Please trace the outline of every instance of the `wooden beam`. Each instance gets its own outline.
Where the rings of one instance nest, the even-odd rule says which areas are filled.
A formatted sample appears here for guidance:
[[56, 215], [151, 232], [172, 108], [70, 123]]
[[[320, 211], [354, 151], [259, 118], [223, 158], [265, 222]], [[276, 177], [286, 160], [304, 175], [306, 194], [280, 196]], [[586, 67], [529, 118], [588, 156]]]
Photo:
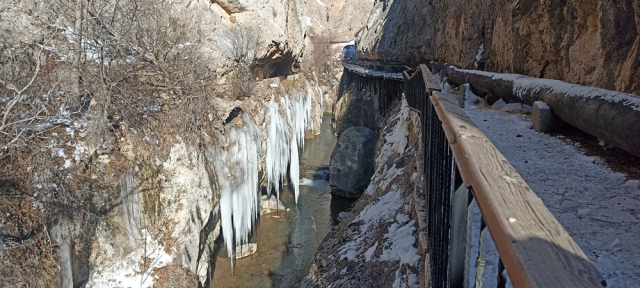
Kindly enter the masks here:
[[421, 64], [420, 67], [424, 80], [424, 81], [427, 86], [428, 91], [441, 91], [441, 88], [438, 82], [433, 75], [430, 70], [425, 64]]

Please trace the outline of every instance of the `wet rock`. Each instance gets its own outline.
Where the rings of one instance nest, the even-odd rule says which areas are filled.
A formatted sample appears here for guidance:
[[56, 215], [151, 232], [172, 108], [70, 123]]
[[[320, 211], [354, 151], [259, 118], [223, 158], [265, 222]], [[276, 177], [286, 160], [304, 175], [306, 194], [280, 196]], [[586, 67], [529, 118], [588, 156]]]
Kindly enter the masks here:
[[257, 252], [257, 244], [255, 243], [248, 243], [236, 248], [237, 250], [235, 254], [235, 259], [240, 259], [251, 255]]
[[340, 212], [338, 215], [338, 220], [341, 221], [342, 221], [349, 217], [350, 213], [346, 212]]
[[272, 213], [280, 212], [283, 211], [287, 211], [287, 208], [280, 202], [278, 198], [272, 195], [272, 196], [263, 195], [262, 198], [262, 207], [260, 213], [261, 216]]
[[371, 129], [363, 127], [351, 127], [340, 136], [332, 153], [330, 165], [330, 185], [333, 194], [347, 198], [359, 198], [364, 190], [367, 186], [374, 171], [374, 161], [377, 136]]

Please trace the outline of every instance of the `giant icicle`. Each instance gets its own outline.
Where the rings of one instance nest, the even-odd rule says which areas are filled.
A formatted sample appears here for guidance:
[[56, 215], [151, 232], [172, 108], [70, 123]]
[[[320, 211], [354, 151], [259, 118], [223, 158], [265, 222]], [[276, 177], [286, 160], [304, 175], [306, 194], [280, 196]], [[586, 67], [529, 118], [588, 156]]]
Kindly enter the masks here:
[[290, 176], [291, 181], [294, 188], [296, 203], [299, 196], [299, 168], [298, 149], [303, 149], [304, 147], [305, 134], [307, 127], [312, 122], [311, 113], [312, 108], [311, 103], [312, 95], [304, 95], [304, 93], [294, 89], [292, 93], [292, 101], [289, 101], [291, 109], [287, 113], [291, 127], [293, 127], [293, 136], [291, 142], [291, 149]]
[[[221, 191], [220, 208], [223, 235], [229, 256], [232, 260], [235, 248], [247, 243], [255, 221], [259, 214], [260, 201], [258, 172], [259, 168], [259, 156], [261, 152], [261, 138], [260, 130], [249, 113], [242, 112], [243, 127], [233, 122], [229, 124], [225, 130], [227, 132], [225, 146], [213, 148], [206, 157], [213, 163], [216, 172], [218, 184]], [[312, 124], [312, 90], [308, 84], [307, 89], [308, 95], [296, 89], [292, 91], [291, 96], [284, 94], [280, 99], [280, 104], [273, 98], [267, 106], [270, 122], [267, 130], [265, 160], [267, 179], [267, 189], [270, 194], [274, 189], [278, 197], [280, 182], [285, 180], [287, 171], [294, 190], [296, 202], [299, 196], [299, 149], [303, 148], [306, 129]], [[282, 108], [284, 115], [280, 114]]]
[[290, 144], [287, 135], [288, 127], [287, 123], [279, 112], [279, 105], [272, 99], [269, 104], [269, 110], [270, 122], [268, 130], [265, 160], [266, 164], [268, 185], [267, 186], [268, 193], [271, 194], [272, 189], [275, 190], [277, 196], [279, 199], [279, 192], [280, 182], [285, 180], [286, 172], [290, 157], [291, 154], [288, 145]]
[[244, 121], [244, 126], [238, 127], [232, 123], [228, 129], [227, 143], [226, 147], [218, 147], [214, 148], [213, 164], [216, 171], [218, 185], [221, 191], [220, 208], [223, 235], [229, 257], [233, 259], [234, 248], [248, 242], [248, 238], [253, 228], [254, 223], [259, 212], [260, 198], [258, 192], [258, 159], [261, 139], [259, 129], [249, 114], [244, 112], [240, 115]]

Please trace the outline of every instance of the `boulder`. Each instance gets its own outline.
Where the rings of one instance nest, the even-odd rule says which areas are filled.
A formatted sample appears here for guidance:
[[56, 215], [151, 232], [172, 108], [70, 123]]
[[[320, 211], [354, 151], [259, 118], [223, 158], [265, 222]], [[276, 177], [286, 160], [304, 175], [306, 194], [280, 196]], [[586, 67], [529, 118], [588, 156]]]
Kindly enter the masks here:
[[274, 195], [270, 196], [263, 195], [262, 198], [262, 205], [260, 213], [261, 217], [263, 215], [284, 211], [287, 211], [287, 208], [281, 203], [277, 197], [273, 196]]
[[356, 90], [354, 85], [350, 85], [347, 92], [340, 98], [336, 104], [334, 111], [333, 127], [337, 132], [338, 138], [346, 130], [351, 127], [365, 127], [376, 131], [378, 128], [380, 117], [374, 104], [374, 96], [364, 90]]
[[545, 103], [541, 101], [537, 101], [533, 103], [532, 121], [532, 125], [534, 129], [538, 132], [546, 133], [552, 131], [556, 125], [557, 119], [551, 111], [549, 106]]
[[374, 170], [374, 161], [377, 136], [371, 129], [364, 127], [352, 127], [345, 130], [339, 138], [332, 153], [330, 163], [330, 175], [329, 180], [331, 188], [332, 194], [347, 198], [359, 198], [369, 183]]
[[257, 244], [255, 243], [247, 243], [249, 244], [244, 244], [236, 248], [237, 250], [235, 254], [235, 259], [239, 259], [244, 258], [253, 254], [257, 252]]

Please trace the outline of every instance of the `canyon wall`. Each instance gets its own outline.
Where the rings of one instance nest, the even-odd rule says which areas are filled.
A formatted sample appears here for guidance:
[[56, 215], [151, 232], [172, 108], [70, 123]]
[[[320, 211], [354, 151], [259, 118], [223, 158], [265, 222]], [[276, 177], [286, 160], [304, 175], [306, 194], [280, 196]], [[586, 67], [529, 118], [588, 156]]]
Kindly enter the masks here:
[[358, 58], [390, 62], [421, 62], [430, 61], [447, 62], [462, 68], [484, 70], [503, 73], [515, 73], [538, 77], [551, 78], [573, 83], [592, 86], [640, 95], [639, 73], [640, 59], [640, 2], [631, 0], [613, 1], [590, 1], [572, 0], [562, 1], [476, 0], [466, 1], [460, 0], [398, 1], [391, 0], [376, 2], [366, 27], [358, 34], [357, 43]]
[[[0, 109], [17, 129], [3, 131], [16, 132], [19, 141], [23, 131], [35, 131], [32, 138], [18, 146], [6, 148], [11, 142], [0, 141], [0, 249], [0, 281], [9, 287], [23, 283], [36, 287], [72, 287], [86, 285], [93, 287], [136, 286], [153, 283], [154, 287], [197, 287], [206, 284], [212, 268], [210, 256], [216, 239], [223, 232], [228, 252], [245, 242], [259, 211], [261, 190], [285, 181], [298, 186], [298, 149], [302, 149], [305, 138], [319, 134], [323, 110], [332, 111], [313, 71], [295, 71], [313, 46], [308, 34], [306, 5], [317, 4], [291, 0], [265, 1], [181, 1], [155, 16], [172, 16], [166, 26], [118, 27], [118, 21], [103, 22], [99, 16], [90, 16], [105, 4], [125, 11], [113, 17], [125, 17], [130, 11], [139, 12], [141, 26], [155, 21], [147, 15], [157, 7], [140, 6], [138, 10], [116, 5], [135, 4], [127, 1], [100, 2], [81, 1], [6, 1], [0, 4], [0, 61], [6, 74], [0, 80]], [[257, 36], [255, 62], [268, 67], [281, 77], [255, 81], [250, 74], [245, 82], [255, 83], [252, 93], [232, 98], [226, 91], [236, 89], [227, 80], [236, 67], [224, 51], [232, 37], [248, 35], [229, 35], [235, 29], [243, 29]], [[12, 80], [18, 85], [30, 80], [34, 72], [34, 86], [43, 90], [27, 89], [23, 95], [13, 90]], [[45, 107], [47, 113], [23, 126], [21, 119], [33, 114], [35, 107]], [[194, 47], [194, 52], [162, 61], [157, 57]], [[84, 32], [76, 34], [74, 18], [85, 14]], [[73, 91], [70, 75], [80, 79], [83, 96]], [[14, 65], [26, 62], [23, 76]], [[123, 54], [108, 54], [121, 46]], [[25, 58], [13, 57], [22, 51], [27, 51]], [[201, 70], [195, 73], [186, 69], [197, 66]], [[80, 73], [72, 66], [82, 66]]]

